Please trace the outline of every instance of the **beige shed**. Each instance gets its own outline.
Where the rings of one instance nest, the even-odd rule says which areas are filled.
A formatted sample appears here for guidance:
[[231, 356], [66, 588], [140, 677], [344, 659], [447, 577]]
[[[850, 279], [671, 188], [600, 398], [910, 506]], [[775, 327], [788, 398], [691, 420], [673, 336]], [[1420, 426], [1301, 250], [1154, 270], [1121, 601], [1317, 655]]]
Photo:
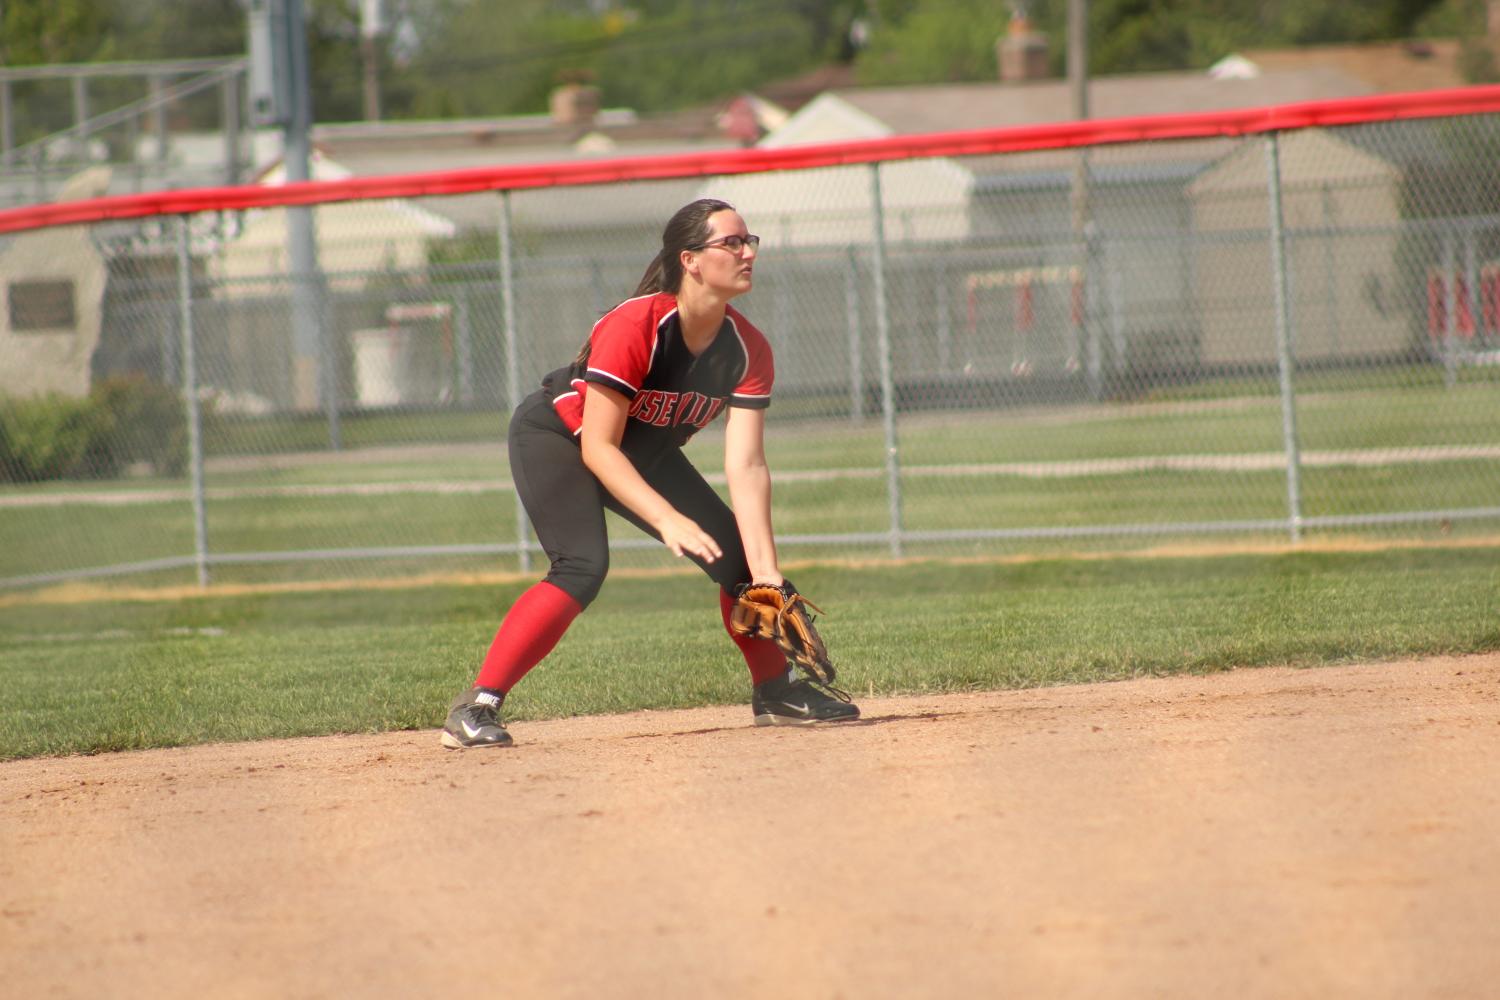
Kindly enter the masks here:
[[[56, 392], [72, 396], [87, 396], [91, 383], [91, 362], [100, 339], [102, 303], [108, 270], [103, 256], [92, 240], [87, 227], [77, 226], [28, 232], [15, 237], [0, 248], [0, 393], [24, 397]], [[62, 191], [59, 201], [93, 197], [108, 185], [108, 170], [90, 170], [74, 178]]]
[[[1294, 358], [1301, 363], [1399, 353], [1409, 344], [1411, 325], [1406, 311], [1397, 308], [1400, 169], [1384, 158], [1319, 129], [1283, 135], [1278, 141]], [[1274, 284], [1269, 241], [1268, 142], [1259, 138], [1246, 142], [1189, 184], [1188, 195], [1197, 242], [1193, 286], [1201, 323], [1201, 359], [1206, 366], [1274, 364], [1276, 357]]]

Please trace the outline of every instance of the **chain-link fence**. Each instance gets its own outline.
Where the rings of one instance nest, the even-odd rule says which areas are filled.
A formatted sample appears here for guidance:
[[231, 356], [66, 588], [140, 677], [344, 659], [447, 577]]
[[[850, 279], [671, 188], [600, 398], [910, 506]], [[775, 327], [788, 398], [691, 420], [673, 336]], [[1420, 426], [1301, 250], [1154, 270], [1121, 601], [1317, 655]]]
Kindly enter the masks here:
[[[513, 403], [574, 354], [597, 317], [632, 291], [672, 210], [703, 194], [728, 199], [763, 238], [753, 291], [735, 303], [771, 337], [778, 368], [768, 438], [782, 559], [1011, 553], [1317, 538], [1433, 538], [1494, 530], [1500, 506], [1500, 116], [1478, 114], [1204, 139], [682, 179], [218, 213], [21, 234], [0, 247], [12, 323], [0, 348], [10, 394], [21, 384], [91, 392], [101, 424], [46, 478], [23, 453], [58, 415], [34, 397], [4, 404], [8, 484], [0, 488], [0, 582], [12, 586], [149, 571], [154, 579], [291, 579], [531, 568], [540, 557], [510, 488], [503, 432]], [[77, 291], [72, 353], [48, 342], [45, 313], [61, 308], [34, 265], [42, 247]], [[311, 216], [319, 269], [299, 274], [286, 250], [298, 210]], [[616, 521], [617, 564], [663, 560], [658, 546]], [[688, 452], [713, 480], [719, 439], [710, 429]]]

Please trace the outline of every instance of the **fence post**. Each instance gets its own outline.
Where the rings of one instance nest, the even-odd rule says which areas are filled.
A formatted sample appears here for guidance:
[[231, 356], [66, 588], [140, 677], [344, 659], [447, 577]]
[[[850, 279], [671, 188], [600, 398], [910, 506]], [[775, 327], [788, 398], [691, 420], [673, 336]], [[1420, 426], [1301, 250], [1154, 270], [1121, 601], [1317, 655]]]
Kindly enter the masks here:
[[882, 200], [879, 162], [870, 165], [873, 226], [873, 283], [883, 427], [886, 456], [885, 466], [888, 495], [889, 545], [891, 556], [898, 558], [902, 555], [902, 502], [898, 445], [896, 424], [889, 314], [886, 283], [885, 224]]
[[[502, 318], [505, 364], [505, 406], [508, 414], [513, 413], [519, 402], [519, 359], [517, 317], [515, 306], [515, 269], [511, 215], [510, 191], [503, 189], [500, 193], [501, 205], [499, 225], [500, 275], [502, 298]], [[518, 564], [522, 572], [530, 571], [531, 565], [527, 516], [517, 494], [515, 511]]]
[[1449, 226], [1444, 226], [1441, 286], [1443, 291], [1444, 321], [1442, 335], [1445, 387], [1452, 388], [1456, 381], [1455, 332], [1458, 301], [1456, 291], [1456, 255], [1454, 230]]
[[1275, 307], [1275, 321], [1284, 446], [1287, 464], [1288, 525], [1290, 538], [1295, 544], [1301, 537], [1300, 458], [1292, 377], [1293, 356], [1292, 347], [1293, 332], [1290, 307], [1279, 155], [1279, 133], [1272, 131], [1266, 135], [1271, 249]]
[[10, 80], [0, 80], [0, 167], [8, 167], [12, 165], [15, 140], [13, 99]]
[[183, 397], [188, 417], [188, 442], [194, 528], [194, 546], [197, 581], [200, 588], [206, 588], [209, 582], [201, 414], [196, 381], [195, 342], [192, 301], [192, 268], [189, 219], [187, 215], [178, 215], [178, 273]]
[[951, 365], [952, 322], [948, 275], [947, 257], [940, 253], [935, 260], [932, 286], [934, 290], [937, 319], [937, 358], [935, 375], [943, 378], [950, 374]]
[[1101, 338], [1101, 311], [1099, 307], [1102, 296], [1102, 269], [1099, 264], [1100, 253], [1097, 223], [1090, 219], [1084, 224], [1084, 248], [1079, 296], [1080, 321], [1082, 325], [1085, 381], [1089, 399], [1097, 402], [1103, 398], [1103, 358]]
[[474, 388], [472, 338], [469, 284], [465, 281], [456, 286], [455, 321], [457, 345], [457, 361], [459, 368], [459, 403], [466, 408], [472, 405]]
[[1470, 347], [1474, 346], [1483, 335], [1483, 314], [1480, 278], [1477, 258], [1476, 235], [1476, 225], [1471, 219], [1463, 226], [1464, 240], [1464, 267], [1467, 314], [1469, 318], [1468, 330], [1463, 333], [1469, 341]]
[[864, 419], [864, 377], [863, 372], [861, 316], [858, 281], [858, 262], [856, 249], [852, 245], [847, 248], [847, 264], [845, 274], [845, 294], [849, 367], [850, 420], [856, 423]]

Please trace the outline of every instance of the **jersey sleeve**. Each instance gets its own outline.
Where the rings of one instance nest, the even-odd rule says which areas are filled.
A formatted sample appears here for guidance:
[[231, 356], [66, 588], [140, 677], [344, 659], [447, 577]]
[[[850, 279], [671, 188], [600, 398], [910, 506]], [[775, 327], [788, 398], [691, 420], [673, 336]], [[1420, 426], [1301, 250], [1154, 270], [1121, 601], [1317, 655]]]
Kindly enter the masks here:
[[605, 386], [633, 399], [644, 383], [648, 373], [657, 338], [654, 316], [649, 297], [624, 302], [598, 321], [590, 334], [590, 354], [583, 377], [585, 381]]
[[729, 406], [764, 409], [770, 406], [774, 377], [774, 360], [769, 342], [759, 330], [738, 314], [731, 314], [736, 331], [744, 345], [747, 358], [745, 373], [733, 390], [729, 400]]

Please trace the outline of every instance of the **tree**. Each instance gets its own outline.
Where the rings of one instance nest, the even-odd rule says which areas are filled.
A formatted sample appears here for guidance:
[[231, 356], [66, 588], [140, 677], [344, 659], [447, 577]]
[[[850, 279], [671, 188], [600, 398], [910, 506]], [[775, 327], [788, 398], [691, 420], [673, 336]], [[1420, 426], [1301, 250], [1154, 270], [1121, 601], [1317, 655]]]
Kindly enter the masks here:
[[194, 0], [188, 3], [142, 0], [131, 3], [113, 0], [112, 26], [117, 42], [118, 58], [133, 60], [159, 60], [193, 58], [233, 57], [245, 53], [247, 21], [245, 10], [239, 0]]
[[910, 5], [887, 2], [879, 5], [882, 19], [877, 25], [868, 48], [858, 57], [857, 64], [860, 82], [884, 84], [993, 80], [997, 77], [996, 42], [1006, 29], [1010, 16], [1001, 5], [983, 0], [918, 0]]
[[0, 64], [11, 66], [41, 65], [98, 61], [116, 57], [110, 31], [112, 8], [111, 0], [6, 0], [0, 7]]
[[[1205, 68], [1236, 49], [1369, 41], [1406, 38], [1425, 33], [1473, 36], [1475, 21], [1482, 22], [1483, 0], [1371, 0], [1362, 3], [1265, 0], [1253, 4], [1240, 0], [1088, 0], [1090, 42], [1089, 69], [1094, 74]], [[1013, 0], [1009, 5], [968, 0], [868, 0], [875, 27], [871, 44], [857, 62], [861, 80], [869, 82], [920, 82], [963, 79], [995, 79], [993, 45], [1005, 28], [1010, 9], [1024, 8], [1032, 24], [1047, 35], [1053, 72], [1059, 76], [1064, 70], [1068, 0]]]
[[420, 117], [532, 113], [546, 111], [549, 94], [563, 78], [587, 77], [600, 87], [604, 102], [653, 112], [708, 102], [811, 67], [832, 56], [856, 9], [848, 1], [832, 4], [803, 0], [642, 0], [596, 12], [594, 5], [523, 0], [437, 0], [423, 14], [417, 33], [423, 40], [411, 66], [412, 100], [399, 112]]

